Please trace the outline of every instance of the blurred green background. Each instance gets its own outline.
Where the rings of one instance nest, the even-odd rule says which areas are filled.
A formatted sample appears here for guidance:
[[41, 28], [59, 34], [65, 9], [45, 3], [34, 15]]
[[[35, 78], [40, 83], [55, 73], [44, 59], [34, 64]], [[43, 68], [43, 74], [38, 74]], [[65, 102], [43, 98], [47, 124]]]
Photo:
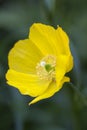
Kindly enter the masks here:
[[14, 43], [20, 39], [24, 39], [28, 37], [29, 27], [35, 22], [39, 22], [51, 25], [55, 27], [59, 25], [67, 32], [70, 38], [70, 42], [71, 48], [74, 58], [74, 69], [70, 73], [71, 81], [87, 100], [87, 0], [72, 0], [74, 1], [66, 0], [0, 0], [0, 130], [87, 130], [87, 107], [82, 99], [74, 89], [70, 85], [66, 83], [62, 89], [52, 97], [48, 99], [43, 100], [31, 106], [28, 106], [29, 101], [33, 98], [21, 95], [17, 89], [10, 87], [6, 84], [5, 74], [8, 68], [7, 59], [8, 54], [9, 50], [13, 47]]

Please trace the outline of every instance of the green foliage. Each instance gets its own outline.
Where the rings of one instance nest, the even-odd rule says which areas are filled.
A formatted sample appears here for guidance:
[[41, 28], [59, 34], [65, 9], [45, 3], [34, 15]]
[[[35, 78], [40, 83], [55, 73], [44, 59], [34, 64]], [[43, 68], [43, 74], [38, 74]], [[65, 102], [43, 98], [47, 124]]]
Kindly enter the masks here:
[[85, 101], [87, 98], [87, 35], [87, 0], [72, 0], [74, 1], [66, 0], [12, 0], [4, 0], [0, 2], [0, 130], [87, 130], [87, 107], [81, 99], [80, 95], [69, 85], [71, 84], [65, 84], [63, 88], [56, 94], [52, 98], [41, 101], [38, 103], [28, 107], [28, 103], [31, 99], [30, 97], [21, 95], [17, 89], [11, 87], [6, 84], [5, 74], [8, 68], [7, 61], [8, 52], [12, 48], [14, 44], [17, 40], [26, 38], [28, 35], [29, 28], [32, 23], [37, 22], [41, 22], [47, 24], [53, 25], [55, 28], [58, 24], [63, 27], [70, 37], [71, 48], [74, 58], [75, 63], [74, 68], [72, 72], [70, 72], [71, 82], [75, 84], [82, 95], [84, 95]]

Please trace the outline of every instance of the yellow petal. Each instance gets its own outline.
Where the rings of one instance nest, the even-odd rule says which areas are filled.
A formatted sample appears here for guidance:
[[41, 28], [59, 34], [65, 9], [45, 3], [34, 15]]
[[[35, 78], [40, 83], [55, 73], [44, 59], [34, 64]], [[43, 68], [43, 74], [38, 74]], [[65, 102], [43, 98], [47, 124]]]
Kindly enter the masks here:
[[58, 26], [58, 28], [56, 30], [57, 42], [60, 49], [58, 50], [62, 53], [60, 54], [70, 54], [69, 40], [68, 36], [67, 35], [62, 29], [62, 28]]
[[43, 99], [48, 98], [52, 96], [58, 91], [59, 91], [61, 87], [62, 87], [64, 82], [69, 82], [71, 80], [67, 77], [64, 77], [58, 85], [57, 86], [56, 82], [52, 82], [49, 86], [47, 90], [41, 95], [37, 97], [29, 103], [29, 105], [33, 104]]
[[18, 72], [15, 71], [10, 69], [10, 71], [9, 69], [6, 75], [6, 79], [9, 80], [7, 82], [8, 84], [13, 86], [17, 88], [18, 90], [19, 88], [19, 90], [22, 94], [29, 95], [35, 97], [41, 95], [45, 90], [46, 92], [47, 87], [48, 88], [50, 81], [44, 81], [39, 79], [36, 75], [30, 74], [26, 74]]
[[67, 68], [67, 72], [69, 72], [73, 67], [73, 59], [72, 55], [69, 55], [68, 57]]
[[38, 23], [36, 23], [32, 25], [30, 29], [30, 32], [29, 37], [34, 43], [41, 51], [44, 55], [48, 55], [53, 54], [57, 56], [59, 56], [59, 54], [71, 55], [69, 44], [69, 39], [67, 35], [63, 30], [61, 27], [59, 27], [56, 29], [53, 28], [53, 27], [46, 25]]
[[34, 73], [36, 71], [36, 67], [37, 63], [41, 60], [43, 56], [39, 49], [28, 39], [24, 40], [22, 40], [18, 41], [15, 45], [11, 50], [8, 57], [9, 65], [10, 68], [15, 70], [19, 72], [28, 73]]
[[[73, 65], [73, 60], [71, 55], [60, 55], [57, 60], [56, 67], [55, 71], [56, 69], [56, 80], [58, 84], [63, 77], [64, 77], [65, 73], [66, 73], [72, 69]], [[70, 60], [70, 58], [71, 58], [71, 59]]]
[[55, 44], [57, 41], [55, 33], [55, 29], [53, 27], [46, 25], [38, 23], [36, 23], [32, 25], [30, 29], [30, 32], [29, 37], [31, 40], [32, 41], [33, 41], [35, 45], [39, 48], [44, 55], [56, 54], [54, 53], [56, 53], [55, 49], [57, 49], [55, 46]]
[[[59, 44], [58, 44], [60, 47], [61, 52], [60, 52], [62, 56], [62, 60], [60, 66], [62, 66], [62, 63], [64, 67], [63, 68], [65, 67], [66, 68], [66, 72], [68, 72], [72, 69], [73, 65], [73, 59], [70, 49], [69, 43], [69, 39], [67, 35], [62, 29], [61, 27], [58, 27], [56, 31], [57, 39]], [[61, 57], [59, 54], [59, 59], [61, 59]], [[65, 64], [65, 65], [64, 66], [64, 64]]]

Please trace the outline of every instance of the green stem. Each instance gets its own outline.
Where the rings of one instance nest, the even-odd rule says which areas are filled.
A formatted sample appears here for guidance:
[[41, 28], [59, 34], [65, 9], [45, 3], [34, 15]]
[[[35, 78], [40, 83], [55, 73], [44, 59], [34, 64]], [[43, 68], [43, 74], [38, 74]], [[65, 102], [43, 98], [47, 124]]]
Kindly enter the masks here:
[[79, 96], [86, 107], [87, 107], [87, 102], [86, 98], [80, 91], [80, 90], [71, 83], [69, 83], [70, 85], [73, 89]]

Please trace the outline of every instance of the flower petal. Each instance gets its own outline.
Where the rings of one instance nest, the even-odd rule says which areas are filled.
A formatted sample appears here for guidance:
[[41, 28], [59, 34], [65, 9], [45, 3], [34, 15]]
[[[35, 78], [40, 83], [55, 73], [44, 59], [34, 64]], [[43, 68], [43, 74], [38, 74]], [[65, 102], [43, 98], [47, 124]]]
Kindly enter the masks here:
[[67, 72], [69, 72], [73, 67], [73, 59], [72, 55], [68, 55], [68, 59], [67, 66]]
[[17, 42], [13, 48], [11, 50], [8, 57], [9, 62], [9, 66], [10, 68], [15, 70], [19, 72], [28, 73], [34, 73], [36, 71], [36, 67], [37, 63], [41, 60], [43, 56], [39, 49], [28, 39], [24, 39], [26, 40], [21, 40]]
[[60, 54], [70, 54], [69, 40], [68, 36], [67, 35], [62, 29], [62, 28], [58, 26], [58, 28], [56, 29], [57, 43], [60, 49], [58, 50], [62, 53]]
[[58, 85], [57, 86], [56, 82], [51, 82], [51, 83], [46, 91], [41, 95], [37, 97], [29, 103], [29, 105], [33, 104], [43, 99], [48, 98], [52, 96], [58, 91], [59, 91], [62, 86], [64, 82], [69, 82], [71, 80], [67, 77], [64, 77]]
[[55, 44], [57, 41], [55, 33], [56, 35], [56, 33], [54, 28], [50, 26], [38, 23], [36, 23], [32, 25], [30, 29], [30, 32], [29, 37], [31, 40], [32, 41], [33, 41], [35, 45], [39, 48], [44, 55], [56, 54], [54, 53], [56, 53], [55, 48], [56, 50]]
[[9, 80], [7, 82], [8, 84], [13, 86], [19, 89], [19, 90], [22, 94], [29, 95], [35, 97], [41, 95], [45, 90], [46, 92], [46, 90], [48, 87], [50, 83], [50, 81], [44, 81], [40, 79], [35, 75], [31, 74], [26, 74], [18, 72], [15, 71], [10, 69], [10, 71], [9, 69], [6, 75], [6, 79]]
[[60, 55], [57, 60], [56, 69], [56, 82], [59, 83], [64, 76], [65, 74], [66, 73], [72, 69], [73, 65], [73, 62], [72, 58], [70, 62], [70, 60], [71, 56], [69, 55]]

